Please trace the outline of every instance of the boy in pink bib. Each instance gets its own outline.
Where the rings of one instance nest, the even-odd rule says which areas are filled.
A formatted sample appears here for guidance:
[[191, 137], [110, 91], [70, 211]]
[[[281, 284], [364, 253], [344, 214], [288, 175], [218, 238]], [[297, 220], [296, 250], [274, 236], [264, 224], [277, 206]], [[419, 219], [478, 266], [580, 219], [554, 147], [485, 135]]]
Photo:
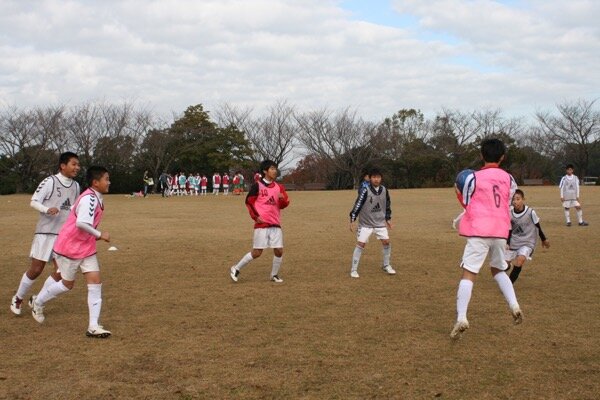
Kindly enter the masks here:
[[270, 160], [265, 160], [261, 164], [262, 177], [251, 186], [246, 199], [246, 204], [251, 218], [255, 221], [254, 228], [253, 249], [242, 257], [238, 263], [230, 268], [230, 277], [236, 283], [239, 278], [240, 270], [254, 259], [259, 257], [265, 248], [273, 248], [274, 254], [270, 279], [276, 283], [284, 282], [279, 276], [279, 270], [282, 264], [283, 244], [283, 237], [280, 219], [280, 210], [289, 206], [289, 199], [284, 187], [275, 181], [278, 175], [277, 164]]
[[108, 171], [104, 167], [92, 166], [87, 170], [86, 179], [89, 186], [76, 200], [66, 222], [61, 229], [54, 245], [54, 252], [58, 266], [61, 272], [62, 280], [43, 288], [33, 300], [32, 305], [32, 315], [37, 322], [41, 323], [45, 321], [44, 308], [46, 303], [61, 294], [67, 292], [73, 288], [77, 270], [81, 269], [87, 283], [88, 291], [89, 322], [87, 333], [87, 337], [104, 338], [111, 336], [111, 332], [103, 328], [98, 322], [102, 304], [100, 271], [96, 255], [96, 240], [110, 241], [110, 236], [108, 232], [101, 232], [96, 229], [101, 221], [104, 209], [103, 194], [108, 193], [110, 183]]
[[459, 226], [459, 234], [467, 238], [461, 264], [463, 271], [457, 293], [457, 319], [449, 337], [457, 340], [468, 327], [467, 311], [475, 279], [489, 254], [490, 260], [491, 272], [508, 304], [515, 323], [522, 323], [522, 315], [511, 280], [506, 273], [507, 264], [503, 256], [511, 226], [510, 209], [511, 200], [517, 187], [513, 177], [498, 167], [505, 157], [505, 145], [498, 139], [485, 139], [481, 145], [481, 155], [484, 161], [483, 169], [474, 172], [467, 177], [462, 188], [456, 188], [460, 195], [465, 212]]

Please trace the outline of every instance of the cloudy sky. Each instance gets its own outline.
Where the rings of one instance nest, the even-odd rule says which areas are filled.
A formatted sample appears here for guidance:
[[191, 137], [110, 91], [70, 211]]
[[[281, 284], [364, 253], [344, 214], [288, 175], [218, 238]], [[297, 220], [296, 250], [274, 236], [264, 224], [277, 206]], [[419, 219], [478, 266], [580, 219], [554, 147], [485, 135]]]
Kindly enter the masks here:
[[377, 120], [403, 108], [419, 108], [429, 115], [444, 107], [463, 110], [499, 108], [511, 116], [530, 116], [537, 110], [551, 110], [558, 101], [600, 98], [600, 0], [545, 1], [437, 0], [426, 1], [340, 0], [84, 0], [1, 0], [0, 5], [0, 103], [22, 106], [57, 104], [77, 104], [91, 100], [134, 101], [165, 115], [182, 111], [189, 105], [202, 103], [210, 110], [223, 103], [260, 110], [282, 98], [302, 109], [355, 107], [367, 119]]

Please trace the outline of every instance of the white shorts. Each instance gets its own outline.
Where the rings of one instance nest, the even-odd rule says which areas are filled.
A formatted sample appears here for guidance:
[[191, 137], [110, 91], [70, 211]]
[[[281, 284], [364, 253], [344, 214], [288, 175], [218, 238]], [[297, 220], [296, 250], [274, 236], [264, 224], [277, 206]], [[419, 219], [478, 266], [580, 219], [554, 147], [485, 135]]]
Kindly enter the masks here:
[[357, 229], [357, 241], [363, 243], [368, 243], [370, 236], [375, 233], [377, 240], [388, 240], [389, 238], [388, 231], [386, 227], [380, 228], [373, 228], [361, 226], [359, 225]]
[[500, 270], [506, 270], [508, 266], [505, 260], [504, 255], [506, 244], [506, 239], [492, 238], [480, 238], [472, 237], [467, 239], [467, 243], [465, 247], [461, 264], [461, 267], [473, 273], [478, 274], [489, 253], [490, 258], [489, 263], [491, 266]]
[[507, 261], [511, 261], [515, 259], [519, 256], [524, 256], [527, 260], [531, 260], [531, 256], [533, 252], [532, 248], [527, 246], [523, 246], [516, 250], [505, 250], [505, 260]]
[[223, 189], [228, 189], [229, 185], [224, 184], [223, 187]]
[[277, 248], [283, 248], [283, 238], [282, 229], [278, 227], [271, 227], [267, 228], [258, 228], [254, 229], [253, 246], [254, 249]]
[[576, 200], [566, 200], [562, 202], [564, 208], [567, 208], [580, 207], [580, 203]]
[[213, 184], [213, 189], [219, 189], [220, 188], [220, 184], [215, 184], [214, 186]]
[[38, 260], [47, 262], [54, 258], [52, 250], [56, 239], [58, 235], [44, 234], [35, 234], [33, 239], [30, 253], [30, 257]]
[[96, 254], [90, 256], [83, 259], [71, 259], [63, 256], [55, 255], [56, 260], [60, 270], [62, 278], [66, 280], [71, 281], [75, 280], [76, 273], [79, 268], [81, 269], [82, 273], [100, 271], [99, 266]]

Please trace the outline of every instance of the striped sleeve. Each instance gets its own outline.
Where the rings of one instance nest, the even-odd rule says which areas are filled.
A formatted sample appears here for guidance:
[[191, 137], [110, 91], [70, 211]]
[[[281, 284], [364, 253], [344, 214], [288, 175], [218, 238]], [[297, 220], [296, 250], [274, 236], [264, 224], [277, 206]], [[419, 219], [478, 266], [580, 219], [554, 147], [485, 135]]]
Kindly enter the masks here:
[[363, 187], [360, 191], [358, 196], [352, 209], [350, 213], [350, 222], [354, 222], [357, 218], [359, 213], [363, 206], [366, 200], [368, 192], [367, 193], [368, 189], [367, 187]]

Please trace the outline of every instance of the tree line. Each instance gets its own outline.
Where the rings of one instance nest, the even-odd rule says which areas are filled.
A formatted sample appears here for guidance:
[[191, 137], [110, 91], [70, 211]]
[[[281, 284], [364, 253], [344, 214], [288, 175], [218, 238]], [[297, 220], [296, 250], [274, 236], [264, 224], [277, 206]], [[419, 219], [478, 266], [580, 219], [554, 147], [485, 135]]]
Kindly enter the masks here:
[[326, 108], [303, 112], [285, 100], [279, 100], [260, 113], [250, 108], [235, 107], [229, 104], [220, 105], [212, 115], [200, 104], [191, 106], [168, 121], [132, 103], [90, 102], [74, 106], [51, 106], [28, 108], [6, 106], [0, 109], [0, 194], [32, 192], [41, 179], [57, 170], [57, 155], [65, 151], [77, 152], [84, 167], [94, 164], [105, 165], [111, 172], [111, 192], [124, 193], [140, 190], [144, 170], [148, 170], [155, 182], [162, 171], [212, 174], [240, 170], [250, 176], [260, 161], [267, 158], [275, 160], [285, 172], [284, 182], [300, 184], [320, 182], [332, 189], [356, 188], [367, 166], [376, 165], [383, 169], [387, 186], [391, 188], [449, 187], [460, 169], [480, 167], [479, 144], [484, 137], [500, 137], [507, 145], [507, 159], [503, 165], [520, 183], [525, 179], [542, 179], [554, 183], [563, 172], [565, 163], [575, 164], [579, 177], [600, 174], [600, 111], [595, 100], [579, 100], [557, 104], [555, 109], [536, 112], [532, 119], [506, 117], [501, 110], [490, 109], [469, 111], [445, 109], [428, 118], [418, 109], [402, 109], [378, 122], [362, 118], [356, 109], [333, 110]]

